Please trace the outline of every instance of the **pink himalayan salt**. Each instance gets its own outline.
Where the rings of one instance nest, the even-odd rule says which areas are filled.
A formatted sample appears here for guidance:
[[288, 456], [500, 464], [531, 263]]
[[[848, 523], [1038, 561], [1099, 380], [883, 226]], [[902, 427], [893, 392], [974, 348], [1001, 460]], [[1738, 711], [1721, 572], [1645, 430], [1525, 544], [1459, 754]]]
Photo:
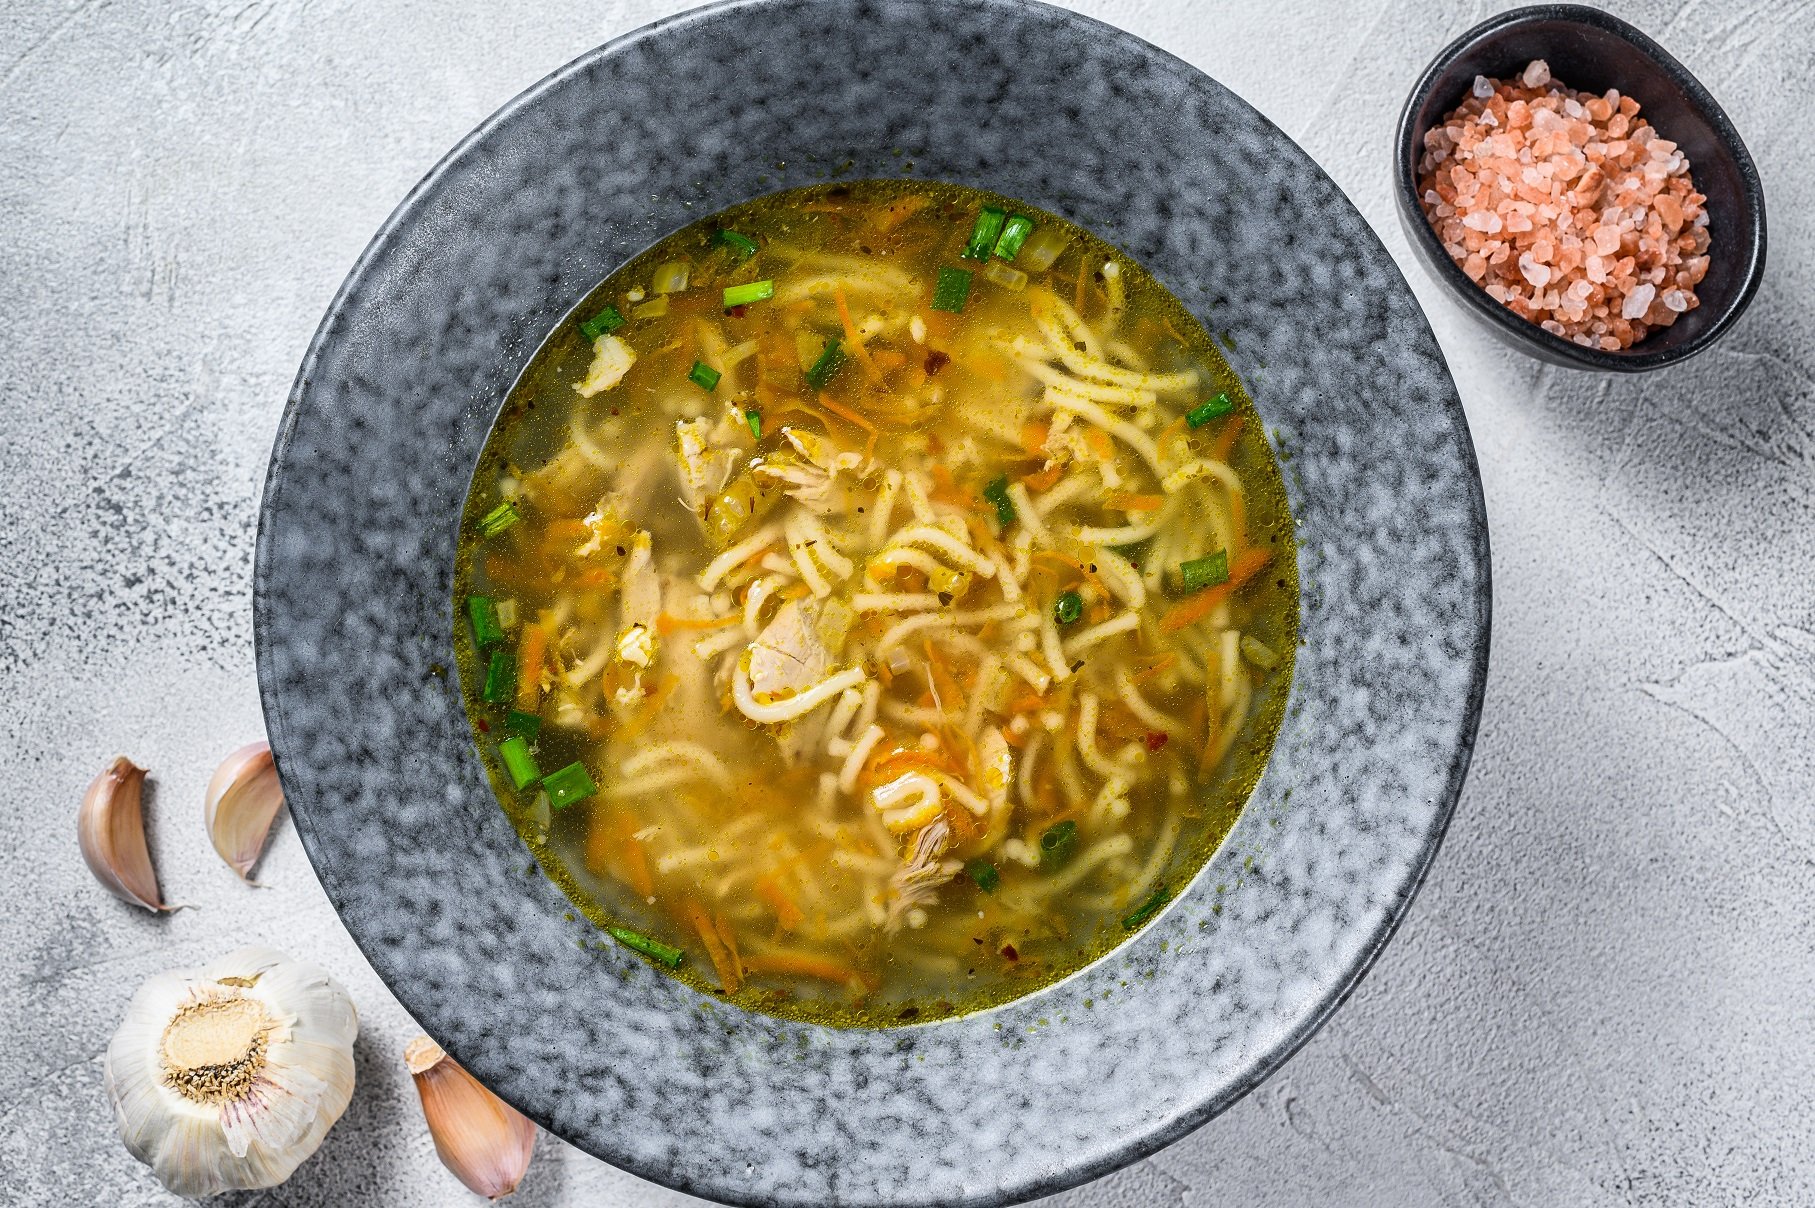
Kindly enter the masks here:
[[1708, 269], [1707, 216], [1681, 150], [1639, 117], [1638, 103], [1614, 90], [1599, 96], [1567, 89], [1551, 80], [1547, 65], [1536, 60], [1510, 81], [1476, 78], [1469, 98], [1427, 134], [1419, 172], [1425, 211], [1446, 249], [1471, 279], [1516, 313], [1577, 344], [1612, 350], [1627, 347], [1699, 304], [1694, 291]]

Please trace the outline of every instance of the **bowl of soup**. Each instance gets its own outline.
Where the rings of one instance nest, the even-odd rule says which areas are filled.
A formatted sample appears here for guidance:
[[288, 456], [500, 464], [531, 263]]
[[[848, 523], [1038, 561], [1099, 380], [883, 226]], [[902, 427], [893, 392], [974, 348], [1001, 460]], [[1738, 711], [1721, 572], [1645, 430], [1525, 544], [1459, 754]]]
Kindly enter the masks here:
[[1467, 765], [1485, 669], [1489, 574], [1478, 476], [1456, 393], [1416, 302], [1368, 226], [1299, 148], [1217, 83], [1123, 32], [1035, 3], [762, 1], [704, 8], [616, 40], [550, 76], [476, 130], [404, 202], [352, 271], [299, 372], [267, 481], [255, 590], [261, 692], [287, 797], [310, 858], [350, 932], [423, 1027], [506, 1099], [581, 1148], [661, 1183], [731, 1203], [1006, 1204], [1059, 1190], [1147, 1154], [1215, 1115], [1287, 1058], [1349, 992], [1392, 932], [1436, 851]]

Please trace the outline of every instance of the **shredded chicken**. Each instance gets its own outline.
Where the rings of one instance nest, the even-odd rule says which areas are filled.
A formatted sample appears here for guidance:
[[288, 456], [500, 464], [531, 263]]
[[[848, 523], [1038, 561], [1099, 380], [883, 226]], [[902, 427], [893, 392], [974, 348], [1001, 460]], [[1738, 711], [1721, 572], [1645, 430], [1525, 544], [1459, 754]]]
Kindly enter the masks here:
[[757, 466], [756, 473], [764, 482], [781, 486], [785, 493], [820, 516], [847, 510], [854, 500], [851, 491], [854, 480], [869, 473], [872, 465], [861, 453], [841, 449], [825, 436], [788, 426], [782, 434], [792, 448], [793, 454], [783, 453], [765, 460]]
[[819, 607], [816, 602], [795, 600], [784, 604], [750, 647], [749, 673], [753, 691], [772, 698], [779, 694], [800, 692], [825, 679], [832, 665], [832, 655], [822, 642], [818, 632]]
[[633, 350], [615, 335], [602, 335], [594, 342], [594, 358], [584, 379], [573, 387], [583, 397], [591, 397], [616, 386], [635, 364], [636, 356]]
[[916, 834], [902, 865], [892, 876], [889, 883], [886, 927], [891, 932], [899, 931], [906, 914], [914, 908], [936, 901], [938, 888], [953, 878], [962, 866], [958, 860], [941, 860], [949, 839], [949, 825], [941, 815]]
[[705, 418], [677, 422], [675, 452], [684, 501], [697, 515], [724, 489], [742, 459], [741, 450], [714, 445], [714, 424]]

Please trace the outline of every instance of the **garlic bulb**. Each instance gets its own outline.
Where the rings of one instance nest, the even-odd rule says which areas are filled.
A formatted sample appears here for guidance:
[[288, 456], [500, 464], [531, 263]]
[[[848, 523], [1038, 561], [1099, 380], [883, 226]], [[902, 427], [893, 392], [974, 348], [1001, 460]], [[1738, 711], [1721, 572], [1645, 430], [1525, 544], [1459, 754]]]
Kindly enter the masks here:
[[171, 909], [163, 903], [149, 852], [143, 820], [142, 793], [146, 771], [123, 756], [115, 759], [90, 785], [78, 812], [78, 843], [87, 864], [96, 877], [117, 898], [155, 912]]
[[283, 805], [283, 796], [269, 744], [261, 741], [243, 747], [229, 755], [218, 767], [208, 786], [205, 801], [205, 823], [215, 849], [242, 879], [247, 881], [263, 847], [279, 808]]
[[168, 1190], [190, 1197], [278, 1185], [312, 1154], [348, 1105], [354, 1083], [353, 1042], [359, 1029], [356, 1011], [345, 991], [322, 970], [266, 948], [247, 947], [194, 970], [178, 970], [152, 978], [137, 991], [106, 1052], [105, 1082], [122, 1139], [133, 1156], [148, 1165]]
[[514, 1192], [526, 1172], [536, 1140], [536, 1125], [485, 1088], [427, 1036], [420, 1036], [405, 1047], [405, 1062], [415, 1081], [427, 1123], [440, 1160], [472, 1191], [495, 1201]]

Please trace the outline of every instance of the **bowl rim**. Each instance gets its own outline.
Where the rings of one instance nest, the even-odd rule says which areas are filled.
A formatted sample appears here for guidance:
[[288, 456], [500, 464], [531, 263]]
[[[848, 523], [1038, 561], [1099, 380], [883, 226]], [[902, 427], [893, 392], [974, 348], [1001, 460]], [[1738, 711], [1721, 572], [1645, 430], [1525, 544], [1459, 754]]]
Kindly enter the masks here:
[[[1360, 938], [1348, 969], [1319, 994], [1319, 1004], [1249, 1057], [1245, 1073], [1176, 1115], [1154, 1120], [1145, 1130], [1125, 1132], [1098, 1155], [1081, 1156], [1063, 1169], [1019, 1181], [1010, 1191], [939, 1202], [1005, 1203], [1054, 1193], [1104, 1175], [1169, 1146], [1233, 1105], [1287, 1062], [1353, 994], [1400, 926], [1442, 845], [1470, 766], [1483, 705], [1491, 643], [1492, 569], [1478, 457], [1452, 385], [1451, 392], [1474, 532], [1477, 581], [1470, 603], [1477, 611], [1479, 630], [1466, 659], [1466, 685], [1453, 752], [1429, 824], [1396, 876], [1396, 893], [1371, 932]], [[268, 572], [276, 543], [270, 519], [285, 476], [280, 473], [303, 411], [302, 403], [327, 347], [341, 337], [347, 313], [361, 305], [360, 290], [399, 233], [417, 219], [420, 208], [453, 169], [496, 128], [535, 104], [549, 88], [668, 28], [789, 0], [717, 0], [640, 25], [588, 50], [548, 72], [501, 105], [452, 146], [403, 197], [362, 250], [328, 306], [299, 367], [277, 433], [262, 494], [255, 569], [255, 610], [260, 617], [267, 611], [259, 584]], [[675, 1168], [648, 1164], [622, 1152], [601, 1153], [575, 1138], [572, 1142], [610, 1164], [666, 1187], [731, 1203], [773, 1204], [776, 1200], [708, 1179], [696, 1179]], [[1131, 44], [1187, 75], [1213, 79], [1200, 68], [1118, 26], [1038, 0], [968, 0], [977, 6], [1051, 14], [1100, 36]], [[260, 624], [254, 628], [262, 707], [274, 733], [285, 730], [273, 644]], [[298, 832], [319, 878], [325, 869], [323, 841], [307, 816], [298, 818]], [[376, 971], [390, 963], [350, 926], [347, 931]], [[1375, 246], [1389, 270], [1405, 278], [1375, 234]], [[1255, 118], [1281, 139], [1292, 140], [1269, 119], [1254, 109]], [[531, 1117], [544, 1122], [548, 1113], [534, 1103], [520, 1104]], [[1433, 349], [1436, 366], [1448, 376], [1440, 349]], [[337, 915], [345, 916], [339, 896], [330, 891]], [[890, 1031], [919, 1033], [940, 1023]]]
[[[1768, 243], [1764, 192], [1755, 162], [1724, 109], [1694, 74], [1646, 33], [1611, 13], [1581, 4], [1539, 4], [1508, 10], [1477, 23], [1438, 51], [1413, 85], [1400, 111], [1394, 139], [1394, 192], [1407, 233], [1431, 271], [1501, 332], [1535, 344], [1537, 354], [1575, 367], [1622, 373], [1645, 372], [1698, 356], [1720, 338], [1747, 310], [1762, 280]], [[1616, 352], [1587, 348], [1549, 332], [1492, 299], [1455, 264], [1430, 225], [1417, 190], [1415, 168], [1417, 115], [1441, 77], [1461, 54], [1481, 42], [1526, 25], [1556, 21], [1579, 23], [1626, 41], [1681, 88], [1714, 131], [1726, 154], [1733, 159], [1743, 184], [1745, 245], [1741, 287], [1734, 297], [1703, 331], [1673, 347], [1646, 350], [1643, 341], [1631, 350]]]

